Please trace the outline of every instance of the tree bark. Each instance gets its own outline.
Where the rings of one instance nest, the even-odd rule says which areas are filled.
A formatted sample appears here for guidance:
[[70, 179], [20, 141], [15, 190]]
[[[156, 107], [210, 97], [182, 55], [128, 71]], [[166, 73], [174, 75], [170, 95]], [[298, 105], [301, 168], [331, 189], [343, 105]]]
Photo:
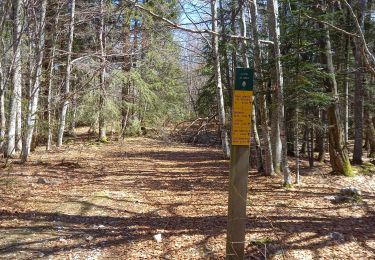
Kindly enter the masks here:
[[253, 44], [254, 58], [254, 63], [256, 88], [257, 86], [259, 91], [258, 95], [257, 93], [258, 100], [257, 104], [259, 105], [260, 118], [262, 131], [262, 138], [263, 144], [262, 144], [264, 156], [264, 174], [270, 176], [275, 174], [273, 164], [272, 150], [271, 145], [268, 127], [268, 123], [267, 106], [265, 97], [264, 93], [265, 89], [264, 86], [263, 75], [261, 65], [261, 54], [259, 42], [259, 34], [257, 24], [257, 15], [258, 17], [257, 6], [255, 2], [249, 1], [250, 14], [251, 20], [251, 25], [254, 42]]
[[105, 58], [106, 52], [105, 47], [106, 49], [105, 28], [104, 5], [104, 0], [100, 0], [100, 9], [101, 23], [99, 35], [100, 48], [102, 61], [101, 66], [100, 82], [99, 99], [99, 140], [104, 142], [107, 141], [106, 131], [105, 118], [104, 110], [105, 106], [105, 84], [106, 62]]
[[321, 123], [321, 127], [316, 130], [316, 151], [318, 152], [318, 156], [317, 159], [319, 162], [323, 162], [325, 158], [325, 146], [324, 148], [326, 136], [325, 116], [325, 112], [320, 110], [319, 113], [319, 119]]
[[276, 109], [278, 117], [279, 122], [278, 126], [280, 129], [280, 137], [282, 146], [281, 161], [282, 168], [284, 179], [284, 186], [291, 186], [291, 179], [290, 172], [288, 164], [287, 151], [286, 132], [285, 127], [284, 104], [284, 94], [283, 73], [281, 61], [280, 40], [280, 33], [278, 9], [278, 0], [269, 0], [268, 3], [270, 8], [271, 22], [271, 33], [273, 36], [276, 73], [276, 84], [275, 95], [277, 102], [277, 107]]
[[299, 142], [299, 106], [298, 101], [297, 99], [296, 110], [295, 136], [295, 155], [296, 173], [296, 178], [295, 183], [298, 184], [300, 183], [300, 167]]
[[[214, 60], [215, 77], [216, 81], [217, 95], [218, 110], [220, 127], [221, 134], [221, 138], [223, 150], [225, 157], [230, 158], [230, 152], [226, 120], [225, 108], [223, 91], [222, 86], [221, 73], [220, 62], [219, 47], [219, 43], [217, 33], [212, 36], [212, 48]], [[215, 33], [218, 31], [217, 20], [217, 0], [211, 0], [211, 5], [212, 25], [212, 29]]]
[[[17, 153], [18, 152], [22, 151], [22, 82], [19, 87], [17, 89], [17, 106], [16, 111], [16, 137], [15, 142], [16, 140], [16, 145], [15, 149]], [[22, 77], [22, 70], [20, 76]]]
[[48, 125], [47, 140], [47, 144], [46, 149], [51, 151], [52, 143], [53, 130], [52, 121], [53, 120], [52, 113], [52, 99], [53, 95], [52, 90], [53, 84], [53, 80], [55, 61], [56, 46], [58, 34], [57, 33], [57, 25], [59, 20], [60, 14], [61, 13], [57, 13], [54, 18], [53, 27], [53, 32], [54, 30], [51, 46], [50, 57], [48, 75], [47, 99], [47, 119]]
[[38, 104], [40, 88], [40, 84], [42, 71], [42, 64], [44, 52], [45, 22], [47, 0], [43, 0], [40, 7], [40, 18], [37, 28], [38, 41], [36, 47], [35, 72], [33, 76], [33, 84], [30, 88], [30, 94], [28, 108], [25, 136], [24, 137], [22, 151], [22, 160], [23, 162], [27, 161], [30, 152], [33, 134], [36, 120]]
[[282, 150], [282, 144], [280, 136], [280, 119], [277, 112], [279, 100], [276, 94], [274, 94], [271, 106], [271, 134], [272, 146], [273, 166], [276, 174], [278, 174], [281, 172]]
[[123, 70], [126, 76], [126, 81], [122, 83], [122, 91], [121, 95], [122, 103], [121, 110], [122, 114], [121, 127], [121, 136], [124, 137], [129, 117], [130, 111], [130, 105], [128, 104], [129, 100], [130, 88], [131, 81], [130, 77], [131, 67], [132, 62], [131, 59], [131, 45], [130, 38], [131, 40], [130, 29], [130, 18], [125, 15], [123, 27], [123, 33], [124, 45], [123, 49], [124, 57], [124, 61]]
[[324, 80], [324, 84], [328, 93], [330, 93], [335, 100], [327, 109], [327, 117], [329, 128], [328, 132], [329, 140], [329, 148], [330, 160], [333, 171], [334, 172], [348, 176], [352, 176], [353, 174], [352, 168], [349, 160], [348, 153], [344, 140], [343, 131], [340, 119], [340, 113], [338, 103], [338, 97], [337, 84], [335, 74], [335, 69], [334, 69], [329, 31], [326, 24], [320, 26], [325, 32], [325, 36], [321, 40], [321, 63], [325, 66], [325, 70], [329, 75]]
[[[231, 69], [232, 80], [230, 86], [229, 84], [227, 90], [231, 90], [234, 89], [234, 80], [235, 70], [239, 63], [237, 59], [237, 46], [240, 47], [237, 45], [237, 41], [232, 41], [232, 43], [234, 47], [231, 48], [231, 60], [232, 64]], [[236, 19], [238, 11], [238, 0], [233, 0], [231, 1], [230, 22], [230, 27], [231, 33], [236, 34], [237, 34], [237, 24]], [[232, 91], [229, 91], [230, 95], [230, 101], [232, 104]]]
[[71, 73], [72, 67], [71, 58], [71, 54], [73, 45], [74, 35], [75, 8], [75, 0], [71, 0], [70, 3], [70, 19], [69, 32], [67, 56], [66, 67], [66, 71], [64, 91], [64, 99], [60, 115], [59, 122], [59, 126], [57, 138], [57, 145], [58, 147], [62, 146], [64, 132], [65, 128], [66, 116], [69, 105], [70, 83]]
[[21, 96], [20, 95], [22, 87], [21, 57], [21, 50], [20, 46], [22, 25], [21, 18], [23, 6], [21, 0], [16, 0], [13, 5], [13, 17], [14, 21], [13, 24], [13, 58], [12, 81], [12, 91], [10, 99], [10, 107], [8, 121], [7, 142], [7, 146], [5, 156], [10, 157], [14, 155], [16, 151], [16, 137], [19, 133], [19, 131], [16, 131], [18, 123], [17, 121], [18, 111]]
[[308, 150], [309, 162], [309, 166], [311, 169], [314, 165], [314, 129], [315, 128], [311, 127], [309, 129], [309, 138], [308, 142], [309, 146]]
[[[2, 58], [0, 56], [0, 153], [5, 153], [5, 149], [6, 141], [5, 143], [6, 124], [5, 103], [5, 82], [4, 77], [3, 62]], [[0, 50], [2, 54], [5, 50], [4, 49], [4, 44], [2, 39], [0, 39]], [[1, 13], [1, 15], [5, 15], [3, 14]]]
[[[353, 160], [353, 164], [362, 164], [362, 159], [363, 129], [363, 110], [364, 88], [364, 83], [365, 79], [364, 74], [365, 70], [364, 61], [363, 57], [364, 49], [363, 43], [360, 38], [355, 38], [355, 62], [356, 66], [355, 77], [355, 82], [354, 105], [354, 126], [355, 124], [354, 132], [355, 136], [354, 143]], [[358, 21], [363, 33], [364, 31], [364, 22], [367, 0], [358, 0], [358, 13], [357, 17]]]
[[[230, 66], [228, 56], [228, 48], [226, 47], [228, 43], [228, 37], [224, 36], [223, 35], [221, 42], [221, 46], [226, 46], [220, 49], [222, 55], [223, 61], [224, 78], [223, 81], [224, 85], [229, 89], [231, 89], [232, 84], [231, 79]], [[225, 19], [225, 10], [223, 7], [223, 0], [219, 0], [219, 8], [220, 12], [218, 14], [218, 18], [220, 19], [221, 29], [221, 34], [225, 34], [227, 29]]]
[[[264, 172], [263, 162], [259, 136], [257, 127], [256, 112], [255, 99], [253, 96], [252, 122], [252, 133], [251, 137], [250, 158], [250, 165], [253, 166], [254, 161], [258, 172]], [[245, 13], [245, 4], [242, 4], [241, 8], [240, 17], [240, 27], [241, 35], [245, 37], [247, 36], [246, 24]], [[241, 54], [243, 63], [246, 68], [249, 68], [249, 61], [247, 53], [248, 46], [248, 42], [243, 39], [241, 47]]]
[[[365, 137], [367, 145], [365, 148], [368, 152], [368, 157], [371, 158], [375, 158], [375, 117], [373, 114], [373, 109], [371, 109], [371, 104], [372, 96], [373, 96], [370, 90], [365, 90], [365, 93], [364, 98], [366, 101], [364, 105], [364, 113], [365, 133]], [[373, 85], [374, 81], [373, 77], [370, 78], [370, 84], [368, 85]]]
[[372, 121], [372, 118], [374, 118], [372, 114], [367, 107], [364, 111], [365, 128], [365, 132], [367, 137], [368, 143], [368, 147], [367, 149], [369, 150], [368, 157], [371, 158], [375, 158], [375, 127]]
[[[375, 158], [375, 126], [371, 120], [369, 115], [368, 130], [367, 128], [368, 133], [369, 145], [369, 157], [371, 158]], [[373, 120], [375, 117], [373, 116], [372, 116]]]
[[73, 88], [71, 96], [71, 120], [70, 125], [69, 134], [74, 137], [76, 136], [76, 128], [77, 110], [78, 110], [77, 105], [78, 107], [77, 100], [77, 89], [76, 85], [73, 80]]
[[3, 83], [3, 79], [1, 76], [0, 81], [0, 152], [2, 152], [4, 151], [5, 141], [5, 133], [6, 125], [5, 106], [5, 89]]
[[348, 135], [349, 131], [349, 64], [350, 60], [349, 49], [350, 38], [346, 36], [345, 45], [345, 72], [344, 87], [345, 95], [344, 104], [345, 108], [344, 127], [344, 139], [346, 144], [348, 144], [348, 139], [349, 139]]
[[[5, 43], [3, 38], [1, 38], [0, 41], [0, 153], [6, 154], [5, 153], [6, 143], [5, 139], [6, 135], [6, 125], [5, 102], [5, 90], [6, 86], [5, 81], [6, 83], [5, 77], [9, 76], [7, 75], [5, 71], [4, 64]], [[8, 0], [9, 1], [4, 1], [0, 3], [0, 30], [1, 35], [3, 32], [3, 26], [7, 16], [6, 14], [8, 9], [9, 9], [10, 1]]]

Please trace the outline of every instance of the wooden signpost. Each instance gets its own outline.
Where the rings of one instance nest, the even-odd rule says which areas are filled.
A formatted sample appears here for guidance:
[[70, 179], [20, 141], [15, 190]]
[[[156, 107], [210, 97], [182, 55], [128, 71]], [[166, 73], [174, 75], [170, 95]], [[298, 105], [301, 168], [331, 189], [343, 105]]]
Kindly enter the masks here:
[[232, 117], [232, 139], [229, 184], [228, 213], [227, 241], [226, 246], [226, 259], [244, 259], [245, 226], [247, 220], [246, 211], [248, 174], [249, 166], [251, 122], [253, 90], [253, 70], [248, 68], [236, 68], [235, 75], [235, 89], [233, 94]]

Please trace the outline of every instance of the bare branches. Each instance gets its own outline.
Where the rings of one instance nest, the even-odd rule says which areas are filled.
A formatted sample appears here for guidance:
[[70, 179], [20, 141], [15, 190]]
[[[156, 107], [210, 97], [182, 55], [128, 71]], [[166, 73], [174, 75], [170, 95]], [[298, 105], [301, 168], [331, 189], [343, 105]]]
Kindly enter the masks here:
[[304, 16], [319, 23], [321, 23], [330, 27], [336, 30], [352, 37], [356, 37], [359, 38], [360, 36], [356, 34], [352, 33], [351, 33], [340, 28], [332, 24], [322, 20], [320, 20], [316, 18], [310, 16], [305, 13], [304, 12]]
[[[198, 31], [198, 29], [197, 25], [187, 13], [185, 10], [184, 6], [180, 3], [179, 2], [180, 6], [184, 12], [185, 12], [186, 16], [190, 22], [194, 25], [194, 26]], [[201, 35], [208, 45], [208, 46], [212, 47], [210, 42], [204, 34], [202, 33]]]
[[[155, 18], [160, 20], [164, 22], [173, 28], [181, 30], [187, 32], [195, 34], [207, 34], [219, 36], [224, 36], [232, 39], [241, 40], [248, 40], [252, 41], [252, 38], [247, 37], [240, 35], [233, 35], [223, 34], [207, 29], [193, 29], [182, 26], [162, 16], [157, 14], [150, 10], [146, 8], [142, 5], [134, 3], [130, 1], [127, 1], [128, 3], [132, 3], [134, 7], [144, 12], [145, 12]], [[268, 40], [259, 40], [260, 43], [269, 44], [273, 44], [273, 42]]]
[[375, 74], [375, 58], [374, 56], [369, 49], [365, 39], [364, 34], [360, 25], [357, 17], [351, 6], [347, 1], [348, 0], [343, 0], [344, 3], [347, 7], [355, 23], [356, 28], [362, 43], [364, 47], [364, 52], [366, 53], [363, 53], [365, 60], [366, 65], [367, 67], [374, 76]]

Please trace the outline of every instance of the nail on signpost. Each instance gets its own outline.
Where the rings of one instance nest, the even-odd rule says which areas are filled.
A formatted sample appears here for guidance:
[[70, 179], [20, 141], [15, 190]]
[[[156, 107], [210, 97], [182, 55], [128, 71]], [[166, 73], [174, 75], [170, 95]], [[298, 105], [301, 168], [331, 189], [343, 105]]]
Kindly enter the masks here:
[[246, 212], [247, 190], [249, 164], [250, 148], [251, 119], [252, 111], [253, 87], [253, 70], [248, 68], [236, 68], [235, 75], [235, 87], [233, 95], [232, 114], [232, 127], [231, 132], [232, 136], [231, 143], [231, 159], [230, 164], [228, 210], [227, 242], [226, 245], [226, 259], [244, 259], [245, 233], [245, 227], [247, 219]]

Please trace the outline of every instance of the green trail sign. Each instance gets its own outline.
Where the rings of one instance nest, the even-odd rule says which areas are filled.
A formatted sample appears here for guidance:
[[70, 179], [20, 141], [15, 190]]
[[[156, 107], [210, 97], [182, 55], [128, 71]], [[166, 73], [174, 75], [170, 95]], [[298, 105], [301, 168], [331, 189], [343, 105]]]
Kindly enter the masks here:
[[247, 68], [236, 68], [235, 71], [235, 90], [241, 90], [252, 91], [253, 89], [253, 69]]

